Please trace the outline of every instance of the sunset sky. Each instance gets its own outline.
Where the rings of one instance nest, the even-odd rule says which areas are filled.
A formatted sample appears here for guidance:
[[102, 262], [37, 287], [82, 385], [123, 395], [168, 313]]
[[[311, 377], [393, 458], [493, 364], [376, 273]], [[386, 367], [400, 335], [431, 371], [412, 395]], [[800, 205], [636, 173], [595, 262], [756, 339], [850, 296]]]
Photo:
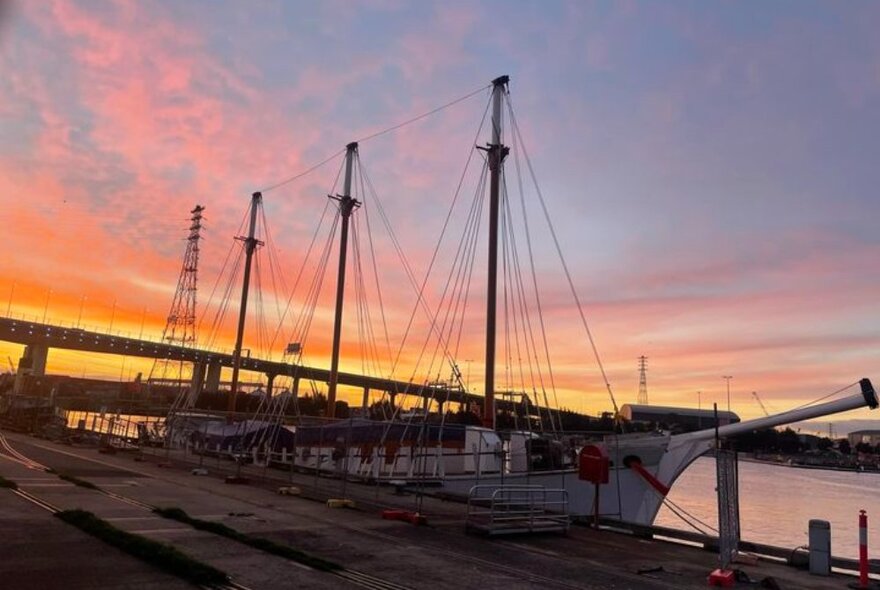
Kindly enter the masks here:
[[[0, 3], [0, 198], [4, 256], [0, 256], [0, 313], [110, 330], [158, 337], [165, 323], [183, 257], [189, 212], [197, 202], [207, 207], [199, 275], [201, 316], [253, 193], [307, 169], [360, 138], [432, 110], [509, 74], [512, 102], [529, 154], [618, 403], [634, 402], [638, 387], [637, 356], [648, 355], [650, 403], [691, 406], [725, 401], [723, 375], [732, 375], [733, 410], [748, 418], [760, 415], [752, 390], [774, 411], [812, 400], [867, 376], [880, 383], [880, 35], [880, 5], [872, 2], [413, 2], [378, 0], [369, 2], [59, 1]], [[360, 144], [361, 158], [417, 277], [423, 277], [488, 99], [487, 89], [430, 117]], [[540, 282], [563, 406], [592, 413], [611, 407], [547, 232], [537, 236]], [[286, 283], [292, 286], [341, 164], [339, 156], [309, 175], [264, 194], [265, 211]], [[374, 208], [370, 211], [393, 346], [399, 344], [415, 299]], [[140, 360], [51, 352], [50, 372], [120, 379], [150, 368]], [[336, 264], [332, 259], [306, 350], [308, 363], [327, 367]], [[482, 282], [458, 361], [482, 392]], [[437, 300], [461, 224], [453, 229], [427, 293]], [[410, 336], [398, 378], [408, 378], [424, 334]], [[347, 332], [345, 370], [361, 368], [355, 333]], [[214, 345], [231, 348], [235, 327], [230, 315]], [[3, 366], [21, 356], [22, 347], [0, 343]], [[840, 418], [872, 418], [861, 410]], [[461, 191], [468, 200], [475, 190], [472, 182]]]

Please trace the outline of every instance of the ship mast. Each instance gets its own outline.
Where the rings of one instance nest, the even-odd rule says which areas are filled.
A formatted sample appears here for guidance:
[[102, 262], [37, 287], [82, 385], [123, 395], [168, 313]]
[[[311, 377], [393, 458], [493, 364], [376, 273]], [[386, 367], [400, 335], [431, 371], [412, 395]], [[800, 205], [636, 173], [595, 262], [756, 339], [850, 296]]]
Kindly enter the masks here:
[[509, 76], [501, 76], [492, 81], [493, 87], [492, 141], [486, 149], [490, 174], [490, 200], [489, 223], [488, 264], [486, 352], [485, 369], [485, 392], [483, 416], [483, 426], [494, 429], [495, 423], [495, 406], [494, 402], [495, 384], [496, 315], [497, 273], [499, 209], [500, 199], [500, 178], [502, 164], [510, 149], [501, 143], [502, 120], [501, 119], [503, 94], [509, 81]]
[[261, 244], [255, 237], [257, 212], [262, 200], [261, 192], [255, 192], [252, 196], [250, 211], [250, 219], [248, 236], [235, 238], [244, 242], [245, 252], [245, 261], [241, 300], [235, 347], [233, 355], [232, 377], [228, 404], [229, 420], [231, 421], [235, 408], [236, 397], [240, 367], [242, 346], [245, 323], [249, 285], [253, 255], [257, 246]]
[[339, 210], [342, 218], [340, 238], [339, 266], [338, 271], [334, 329], [331, 358], [331, 366], [328, 384], [327, 407], [325, 415], [331, 418], [335, 417], [335, 408], [341, 334], [344, 292], [349, 219], [353, 210], [360, 206], [360, 202], [351, 197], [351, 190], [353, 161], [357, 154], [358, 142], [351, 142], [346, 147], [345, 172], [343, 190], [343, 194], [329, 197], [339, 202]]

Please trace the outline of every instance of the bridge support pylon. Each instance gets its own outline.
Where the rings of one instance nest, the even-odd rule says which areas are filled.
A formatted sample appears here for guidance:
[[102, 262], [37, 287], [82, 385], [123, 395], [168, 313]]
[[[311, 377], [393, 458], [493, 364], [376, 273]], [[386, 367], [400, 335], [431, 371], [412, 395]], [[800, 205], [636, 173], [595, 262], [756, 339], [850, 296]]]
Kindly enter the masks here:
[[210, 362], [207, 367], [207, 374], [204, 385], [204, 390], [211, 392], [219, 392], [222, 365], [218, 362]]
[[12, 391], [16, 394], [22, 393], [24, 386], [24, 378], [26, 375], [37, 376], [44, 376], [46, 368], [49, 348], [46, 344], [37, 343], [26, 345], [23, 355], [19, 361], [16, 376]]
[[193, 407], [195, 404], [204, 386], [206, 369], [207, 368], [203, 362], [198, 362], [193, 364], [193, 369], [189, 393], [188, 391], [187, 407]]

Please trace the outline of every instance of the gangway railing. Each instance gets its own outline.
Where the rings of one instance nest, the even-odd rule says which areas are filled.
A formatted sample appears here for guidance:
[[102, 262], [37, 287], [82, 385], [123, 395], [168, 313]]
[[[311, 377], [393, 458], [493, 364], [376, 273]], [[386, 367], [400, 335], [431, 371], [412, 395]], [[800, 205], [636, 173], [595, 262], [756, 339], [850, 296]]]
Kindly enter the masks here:
[[549, 532], [557, 532], [566, 533], [570, 526], [568, 492], [564, 489], [557, 489], [534, 485], [476, 485], [471, 488], [468, 497], [466, 527], [469, 531], [478, 531], [489, 535], [504, 534]]

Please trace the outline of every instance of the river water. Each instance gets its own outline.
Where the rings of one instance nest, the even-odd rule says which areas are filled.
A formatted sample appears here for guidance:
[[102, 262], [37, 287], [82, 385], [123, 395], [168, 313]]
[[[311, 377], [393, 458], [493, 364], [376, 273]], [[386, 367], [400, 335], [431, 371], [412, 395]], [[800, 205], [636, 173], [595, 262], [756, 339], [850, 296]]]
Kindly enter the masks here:
[[[808, 523], [810, 519], [821, 519], [831, 522], [832, 552], [836, 556], [858, 558], [858, 513], [861, 508], [867, 510], [869, 519], [869, 557], [880, 555], [880, 473], [863, 473], [807, 469], [739, 461], [741, 537], [744, 540], [792, 548], [808, 544]], [[692, 515], [717, 528], [717, 512], [715, 462], [712, 457], [701, 457], [690, 466], [674, 484], [668, 498]], [[680, 529], [693, 530], [668, 508], [664, 506], [659, 513], [656, 524]]]

